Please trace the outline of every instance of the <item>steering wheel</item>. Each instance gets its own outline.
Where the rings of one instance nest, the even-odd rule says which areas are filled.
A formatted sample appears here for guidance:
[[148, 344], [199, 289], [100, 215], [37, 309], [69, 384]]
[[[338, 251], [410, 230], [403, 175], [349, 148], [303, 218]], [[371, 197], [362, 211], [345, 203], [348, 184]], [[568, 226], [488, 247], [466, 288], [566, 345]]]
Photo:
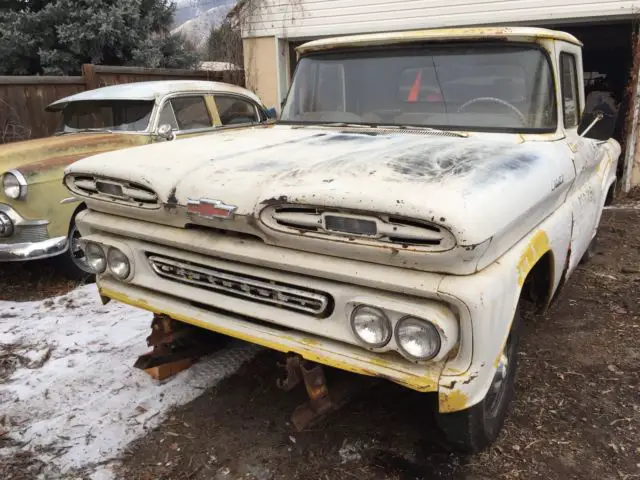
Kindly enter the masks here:
[[516, 114], [519, 119], [523, 125], [526, 123], [526, 119], [522, 112], [516, 107], [510, 103], [504, 100], [498, 98], [492, 97], [476, 97], [466, 102], [458, 108], [457, 113], [460, 113], [469, 106], [470, 106], [476, 103], [487, 102], [497, 103], [506, 107]]

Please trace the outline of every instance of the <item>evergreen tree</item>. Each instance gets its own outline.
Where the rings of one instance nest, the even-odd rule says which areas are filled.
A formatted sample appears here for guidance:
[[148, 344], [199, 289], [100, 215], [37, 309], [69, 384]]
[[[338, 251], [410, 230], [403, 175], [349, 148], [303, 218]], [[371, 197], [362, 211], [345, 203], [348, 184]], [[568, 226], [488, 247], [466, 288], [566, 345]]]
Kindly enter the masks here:
[[191, 68], [199, 61], [196, 52], [181, 37], [171, 36], [169, 32], [176, 6], [169, 0], [10, 0], [0, 11], [0, 74], [28, 75], [35, 74], [73, 75], [79, 73], [83, 63], [173, 68]]

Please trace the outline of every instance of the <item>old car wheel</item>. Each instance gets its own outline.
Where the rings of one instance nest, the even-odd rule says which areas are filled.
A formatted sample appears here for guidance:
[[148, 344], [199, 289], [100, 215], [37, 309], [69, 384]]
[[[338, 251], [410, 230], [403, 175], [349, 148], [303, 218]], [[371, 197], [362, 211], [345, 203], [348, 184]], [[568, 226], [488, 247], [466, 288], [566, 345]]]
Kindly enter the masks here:
[[458, 412], [450, 413], [436, 414], [436, 420], [445, 437], [448, 447], [452, 450], [467, 453], [474, 453], [482, 450], [495, 441], [503, 425], [511, 401], [514, 395], [514, 386], [516, 373], [517, 351], [517, 346], [521, 324], [519, 307], [515, 313], [510, 333], [503, 351], [499, 359], [497, 368], [489, 390], [481, 402], [467, 409]]
[[74, 217], [71, 223], [68, 236], [69, 246], [65, 254], [61, 256], [62, 266], [66, 275], [73, 280], [88, 281], [93, 280], [94, 275], [88, 264], [83, 250], [80, 245], [81, 234], [77, 228]]

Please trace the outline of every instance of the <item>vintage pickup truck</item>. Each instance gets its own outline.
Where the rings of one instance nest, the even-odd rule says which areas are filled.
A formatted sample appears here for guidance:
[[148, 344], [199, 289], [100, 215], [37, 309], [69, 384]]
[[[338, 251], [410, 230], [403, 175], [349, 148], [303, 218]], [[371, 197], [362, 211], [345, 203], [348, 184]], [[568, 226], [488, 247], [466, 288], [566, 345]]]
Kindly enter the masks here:
[[611, 198], [621, 146], [614, 140], [601, 141], [588, 138], [600, 115], [584, 115], [581, 43], [568, 33], [530, 28], [464, 28], [350, 36], [313, 41], [299, 47], [300, 60], [278, 124], [94, 156], [67, 167], [64, 184], [89, 207], [77, 217], [89, 263], [94, 267], [102, 300], [115, 299], [170, 318], [352, 372], [383, 378], [420, 392], [437, 392], [436, 420], [454, 449], [477, 452], [496, 439], [514, 392], [518, 340], [524, 309], [545, 309], [592, 246], [606, 199]]

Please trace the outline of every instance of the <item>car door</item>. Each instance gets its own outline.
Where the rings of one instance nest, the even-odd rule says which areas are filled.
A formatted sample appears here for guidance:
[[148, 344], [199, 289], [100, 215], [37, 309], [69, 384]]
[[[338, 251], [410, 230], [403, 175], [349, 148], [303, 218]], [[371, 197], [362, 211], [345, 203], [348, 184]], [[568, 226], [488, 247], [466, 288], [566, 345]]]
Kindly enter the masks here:
[[215, 125], [210, 106], [210, 98], [204, 95], [196, 94], [180, 94], [165, 99], [160, 108], [158, 118], [156, 129], [160, 126], [166, 124], [170, 125], [177, 138], [205, 133], [213, 130]]
[[575, 170], [575, 179], [567, 198], [571, 203], [573, 219], [570, 257], [568, 273], [575, 269], [595, 235], [604, 199], [601, 178], [598, 174], [599, 169], [607, 154], [604, 143], [588, 138], [581, 137], [578, 132], [582, 112], [584, 108], [584, 96], [581, 81], [582, 62], [580, 47], [565, 44], [557, 51], [561, 92], [562, 119], [565, 133]]
[[221, 126], [225, 128], [243, 127], [263, 123], [267, 121], [267, 117], [260, 107], [255, 104], [252, 100], [238, 95], [226, 94], [214, 94], [214, 101]]

